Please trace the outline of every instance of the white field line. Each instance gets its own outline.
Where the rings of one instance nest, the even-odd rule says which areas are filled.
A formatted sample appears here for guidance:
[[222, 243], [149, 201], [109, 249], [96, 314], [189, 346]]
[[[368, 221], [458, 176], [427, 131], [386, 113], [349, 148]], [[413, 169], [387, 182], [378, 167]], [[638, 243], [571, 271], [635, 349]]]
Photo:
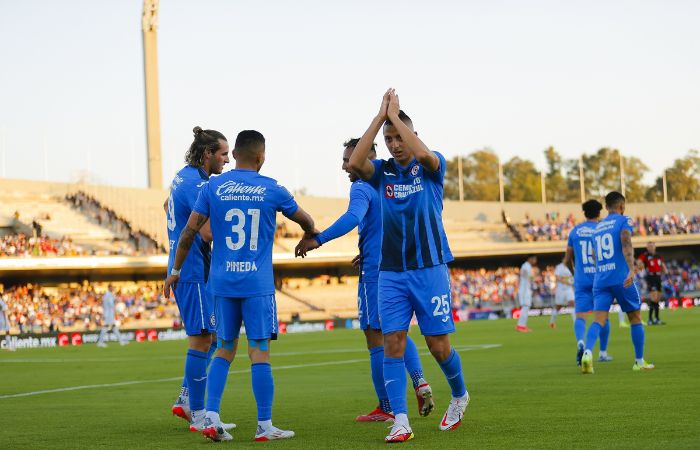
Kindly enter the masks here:
[[[170, 356], [140, 357], [127, 358], [129, 357], [77, 358], [73, 359], [69, 358], [18, 358], [0, 359], [0, 366], [6, 363], [67, 363], [90, 362], [130, 362], [143, 361], [166, 360], [182, 360], [185, 356], [175, 355]], [[356, 348], [348, 348], [328, 350], [305, 351], [283, 352], [272, 352], [272, 358], [281, 357], [307, 355], [315, 355], [345, 353], [366, 353], [367, 349], [354, 347]], [[484, 344], [482, 345], [469, 345], [454, 347], [458, 351], [465, 351], [498, 347], [501, 344]]]
[[[112, 383], [85, 385], [59, 388], [12, 394], [0, 395], [0, 400], [3, 399], [23, 397], [80, 390], [105, 388], [144, 384], [167, 382], [182, 380], [182, 375], [176, 377], [172, 377], [148, 380], [136, 380]], [[325, 362], [299, 364], [278, 366], [273, 366], [273, 371], [303, 368], [350, 364], [363, 362], [367, 362], [367, 358], [355, 359]], [[457, 351], [467, 351], [500, 347], [500, 344], [486, 344], [482, 345], [455, 347]], [[249, 373], [251, 369], [244, 369], [240, 370], [231, 370], [228, 374], [240, 374]], [[299, 352], [299, 354], [309, 354], [314, 352]], [[335, 353], [328, 350], [326, 353]], [[422, 356], [429, 353], [423, 352]]]

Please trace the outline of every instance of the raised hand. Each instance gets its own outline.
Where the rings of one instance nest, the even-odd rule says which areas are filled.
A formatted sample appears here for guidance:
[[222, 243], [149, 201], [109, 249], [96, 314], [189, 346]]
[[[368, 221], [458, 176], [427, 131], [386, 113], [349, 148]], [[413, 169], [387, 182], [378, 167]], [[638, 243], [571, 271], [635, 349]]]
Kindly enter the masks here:
[[398, 116], [400, 109], [399, 97], [396, 93], [394, 89], [390, 89], [388, 92], [389, 97], [389, 101], [387, 109], [387, 115], [389, 118]]
[[387, 110], [390, 100], [390, 93], [394, 90], [390, 87], [385, 93], [383, 96], [382, 101], [378, 115], [379, 119], [385, 120], [387, 117]]
[[314, 250], [320, 246], [316, 240], [312, 238], [302, 238], [299, 242], [295, 249], [295, 257], [300, 257], [304, 258], [307, 255], [308, 251]]

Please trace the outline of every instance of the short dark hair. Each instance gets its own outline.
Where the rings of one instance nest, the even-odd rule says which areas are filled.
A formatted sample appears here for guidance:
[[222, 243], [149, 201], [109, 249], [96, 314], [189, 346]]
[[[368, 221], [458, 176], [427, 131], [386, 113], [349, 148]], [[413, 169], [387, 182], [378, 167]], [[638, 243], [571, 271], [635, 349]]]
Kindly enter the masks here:
[[590, 219], [594, 219], [600, 217], [600, 212], [604, 206], [600, 202], [594, 199], [592, 199], [587, 201], [582, 204], [582, 209], [586, 218]]
[[[349, 139], [343, 143], [343, 147], [346, 148], [352, 148], [356, 147], [360, 140], [360, 138], [351, 138]], [[377, 143], [373, 142], [370, 150], [376, 153], [376, 147]]]
[[234, 149], [238, 152], [249, 152], [251, 153], [259, 149], [260, 146], [264, 147], [265, 143], [265, 139], [263, 135], [259, 132], [254, 130], [245, 130], [240, 132], [237, 136], [235, 143]]
[[625, 201], [625, 197], [620, 193], [616, 191], [611, 191], [613, 192], [608, 193], [605, 198], [605, 204], [607, 208], [613, 207], [620, 203]]
[[[404, 123], [412, 127], [413, 125], [411, 118], [402, 110], [400, 110], [398, 116], [399, 119]], [[394, 125], [390, 120], [388, 117], [384, 123], [384, 127], [385, 126], [389, 125], [394, 126]]]
[[220, 149], [220, 144], [219, 139], [227, 141], [226, 137], [221, 133], [215, 130], [203, 130], [200, 126], [195, 126], [193, 129], [194, 139], [185, 156], [185, 162], [190, 165], [195, 166], [202, 166], [204, 162], [204, 157], [207, 150], [214, 153]]

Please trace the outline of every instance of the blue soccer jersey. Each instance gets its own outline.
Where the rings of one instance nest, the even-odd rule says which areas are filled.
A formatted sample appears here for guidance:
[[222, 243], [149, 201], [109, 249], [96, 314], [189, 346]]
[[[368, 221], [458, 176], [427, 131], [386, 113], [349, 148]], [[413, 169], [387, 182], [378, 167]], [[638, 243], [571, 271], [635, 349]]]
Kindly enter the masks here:
[[442, 222], [443, 196], [444, 187], [443, 183], [446, 170], [446, 160], [440, 153], [435, 152], [439, 160], [439, 169], [434, 172], [426, 169], [414, 159], [404, 169], [393, 159], [372, 161], [375, 169], [373, 177], [369, 181], [378, 191], [382, 204], [382, 247], [380, 271], [402, 271], [426, 268], [448, 263], [453, 260]]
[[586, 221], [574, 227], [570, 233], [568, 239], [568, 247], [573, 248], [575, 262], [574, 281], [574, 288], [579, 289], [592, 288], [596, 271], [595, 262], [593, 256], [593, 248], [591, 238], [598, 222], [590, 221]]
[[261, 175], [253, 170], [235, 169], [214, 178], [203, 188], [194, 208], [195, 212], [209, 217], [214, 241], [211, 268], [208, 287], [214, 295], [231, 298], [244, 298], [271, 295], [275, 292], [272, 261], [272, 250], [276, 224], [276, 213], [281, 212], [288, 217], [292, 216], [299, 208], [291, 194], [273, 179]]
[[606, 218], [599, 222], [596, 227], [592, 237], [592, 244], [595, 252], [596, 264], [596, 272], [594, 280], [594, 288], [622, 285], [629, 272], [629, 268], [622, 250], [621, 234], [623, 230], [628, 230], [633, 234], [633, 223], [632, 219], [626, 216], [617, 214], [609, 214]]
[[358, 227], [359, 241], [359, 247], [361, 258], [361, 281], [366, 282], [376, 282], [379, 274], [379, 266], [381, 253], [382, 233], [382, 224], [380, 199], [375, 189], [361, 179], [352, 184], [350, 196], [351, 202], [349, 210], [352, 208], [353, 198], [356, 198], [359, 206], [358, 213], [366, 207], [364, 215]]
[[[200, 191], [209, 178], [206, 172], [200, 168], [189, 165], [179, 171], [175, 176], [171, 184], [166, 216], [169, 245], [168, 273], [170, 273], [175, 259], [176, 247], [179, 237], [187, 222], [196, 202]], [[210, 264], [211, 250], [210, 245], [202, 240], [198, 233], [195, 238], [191, 249], [181, 268], [180, 281], [185, 282], [206, 282]]]

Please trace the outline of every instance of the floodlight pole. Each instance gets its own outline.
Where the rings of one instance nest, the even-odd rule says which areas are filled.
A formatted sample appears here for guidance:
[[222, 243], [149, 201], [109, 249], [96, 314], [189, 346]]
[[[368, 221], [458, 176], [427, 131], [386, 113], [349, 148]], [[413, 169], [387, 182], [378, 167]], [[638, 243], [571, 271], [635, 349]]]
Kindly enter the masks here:
[[142, 21], [143, 39], [146, 116], [148, 165], [148, 187], [162, 189], [162, 173], [159, 102], [158, 76], [157, 53], [157, 33], [159, 0], [144, 0]]

